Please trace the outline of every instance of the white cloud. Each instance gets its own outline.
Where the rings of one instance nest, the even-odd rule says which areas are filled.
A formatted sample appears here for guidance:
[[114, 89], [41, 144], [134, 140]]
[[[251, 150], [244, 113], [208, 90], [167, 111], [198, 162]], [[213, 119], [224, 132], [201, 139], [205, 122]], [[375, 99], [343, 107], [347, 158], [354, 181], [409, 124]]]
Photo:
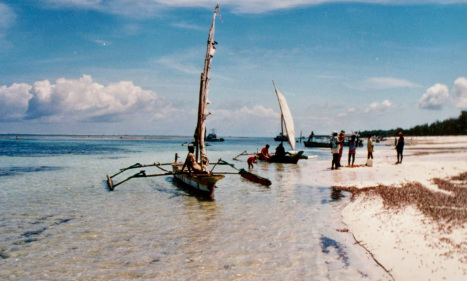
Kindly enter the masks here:
[[122, 81], [105, 86], [101, 84], [93, 82], [91, 76], [83, 75], [79, 80], [60, 78], [54, 84], [47, 80], [35, 82], [32, 86], [25, 84], [14, 84], [10, 87], [0, 86], [0, 108], [2, 112], [2, 119], [7, 120], [36, 119], [42, 119], [50, 122], [73, 121], [90, 121], [103, 122], [121, 120], [130, 115], [144, 113], [148, 120], [167, 118], [175, 110], [167, 100], [154, 92], [145, 90], [135, 85], [130, 81]]
[[[103, 12], [133, 16], [152, 16], [160, 14], [159, 12], [163, 11], [169, 8], [181, 8], [202, 7], [208, 9], [214, 9], [215, 1], [209, 0], [149, 0], [147, 1], [135, 0], [42, 0], [53, 7], [64, 6], [99, 10]], [[415, 4], [426, 4], [426, 0], [394, 0], [390, 1], [386, 0], [290, 0], [286, 1], [282, 0], [225, 0], [220, 3], [221, 9], [228, 9], [235, 13], [258, 14], [278, 10], [317, 5], [325, 3], [340, 3], [345, 2], [400, 5]], [[457, 3], [465, 3], [465, 0], [434, 0], [430, 3], [448, 4]]]
[[463, 77], [460, 77], [454, 82], [454, 86], [452, 91], [453, 97], [454, 102], [456, 107], [462, 109], [467, 109], [467, 78]]
[[10, 27], [15, 21], [17, 16], [16, 15], [12, 9], [8, 6], [2, 3], [0, 3], [0, 47], [5, 44], [7, 44], [7, 42], [3, 42], [7, 31]]
[[345, 84], [348, 88], [362, 90], [379, 90], [399, 88], [416, 88], [421, 86], [415, 83], [411, 82], [407, 80], [394, 78], [390, 77], [372, 77], [363, 81]]
[[[248, 136], [256, 136], [266, 134], [275, 134], [280, 128], [280, 113], [274, 111], [273, 109], [265, 107], [262, 105], [256, 105], [254, 106], [243, 106], [239, 108], [225, 108], [219, 109], [211, 108], [208, 110], [212, 113], [208, 118], [207, 125], [211, 128], [218, 128], [218, 135], [222, 135], [224, 131], [228, 131], [233, 134]], [[224, 127], [224, 130], [219, 129]]]
[[339, 118], [346, 117], [347, 116], [347, 112], [339, 112], [337, 115], [337, 117], [341, 117]]
[[94, 8], [98, 7], [103, 4], [104, 1], [100, 0], [44, 0], [44, 2], [48, 2], [54, 6], [71, 6], [85, 8]]
[[267, 119], [274, 118], [279, 119], [281, 115], [270, 108], [267, 108], [261, 105], [257, 105], [251, 108], [244, 106], [239, 109], [233, 109], [235, 110], [227, 109], [222, 109], [212, 110], [213, 116], [212, 114], [211, 118], [216, 119], [221, 119], [242, 120], [246, 120], [244, 121], [252, 120], [252, 118], [262, 118]]
[[380, 103], [376, 102], [372, 103], [365, 111], [367, 113], [383, 113], [387, 111], [392, 107], [392, 103], [388, 100], [384, 100], [384, 101]]
[[[158, 58], [155, 62], [164, 66], [174, 71], [186, 74], [199, 76], [203, 69], [200, 69], [199, 62], [199, 57], [200, 53], [196, 49], [192, 49], [187, 51], [182, 54], [169, 55]], [[212, 73], [210, 78], [215, 78], [216, 80], [233, 81], [230, 77], [223, 76], [216, 73]]]
[[[231, 0], [222, 2], [221, 4], [232, 8], [233, 12], [240, 13], [261, 13], [284, 9], [290, 9], [298, 7], [303, 7], [323, 4], [326, 3], [341, 3], [345, 2], [354, 3], [387, 4], [395, 5], [402, 4], [400, 5], [415, 4], [426, 4], [426, 0], [354, 0], [290, 0], [286, 1], [282, 0]], [[465, 0], [434, 0], [430, 3], [450, 4], [453, 3], [465, 3]], [[186, 0], [180, 2], [208, 2], [212, 7], [212, 1], [206, 1]], [[166, 0], [163, 2], [168, 2], [171, 0]]]
[[104, 40], [98, 39], [93, 40], [91, 41], [100, 46], [107, 46], [112, 44], [112, 42]]
[[447, 86], [442, 84], [438, 83], [428, 89], [419, 101], [418, 103], [418, 107], [422, 109], [438, 110], [442, 108], [449, 100], [449, 91]]
[[207, 29], [198, 25], [192, 24], [185, 22], [176, 22], [178, 23], [173, 23], [172, 26], [183, 29], [192, 30], [194, 30], [203, 31]]
[[16, 83], [9, 87], [5, 86], [0, 86], [0, 121], [17, 120], [23, 118], [26, 112], [28, 105], [28, 103], [32, 96], [29, 92], [31, 88], [31, 86], [27, 84], [16, 84]]
[[350, 113], [352, 113], [356, 111], [356, 108], [352, 107], [350, 108], [348, 108], [347, 111], [343, 112], [339, 112], [337, 115], [337, 117], [345, 117]]
[[9, 28], [14, 22], [16, 18], [16, 14], [14, 12], [10, 7], [2, 3], [0, 3], [0, 31]]
[[186, 62], [192, 58], [188, 56], [179, 57], [169, 56], [165, 56], [167, 57], [162, 57], [156, 62], [167, 67], [186, 74], [194, 74], [199, 75], [200, 71], [199, 67], [195, 67], [191, 65], [190, 65]]

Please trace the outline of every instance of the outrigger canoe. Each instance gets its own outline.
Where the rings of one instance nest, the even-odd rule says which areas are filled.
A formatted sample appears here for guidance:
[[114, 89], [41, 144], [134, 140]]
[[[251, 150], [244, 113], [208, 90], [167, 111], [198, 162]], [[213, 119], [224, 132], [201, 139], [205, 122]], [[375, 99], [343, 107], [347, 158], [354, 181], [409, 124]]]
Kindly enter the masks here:
[[[182, 170], [184, 163], [177, 161], [177, 153], [175, 156], [175, 162], [162, 164], [158, 163], [143, 165], [137, 163], [129, 167], [121, 169], [119, 172], [111, 176], [107, 175], [107, 182], [108, 186], [111, 191], [117, 186], [133, 178], [164, 176], [172, 175], [175, 179], [181, 182], [192, 190], [212, 198], [214, 197], [214, 190], [218, 181], [223, 179], [225, 174], [240, 174], [244, 177], [256, 182], [265, 182], [270, 185], [270, 181], [250, 173], [232, 172], [220, 172], [216, 173], [212, 171], [216, 165], [229, 165], [236, 169], [233, 165], [221, 160], [214, 164], [210, 172], [208, 168], [209, 162], [207, 155], [206, 146], [204, 137], [206, 133], [206, 126], [205, 121], [207, 116], [210, 114], [207, 109], [209, 102], [208, 98], [211, 63], [212, 58], [216, 50], [215, 46], [217, 43], [214, 39], [215, 22], [216, 16], [219, 10], [218, 4], [215, 9], [209, 34], [204, 65], [204, 69], [201, 75], [200, 88], [198, 106], [198, 118], [197, 125], [195, 129], [193, 146], [196, 150], [195, 159], [190, 161], [196, 161], [201, 168], [196, 174]], [[132, 169], [155, 166], [164, 172], [159, 174], [148, 174], [143, 170], [119, 182], [114, 184], [112, 178], [130, 169]], [[172, 166], [172, 171], [163, 168], [164, 164]], [[193, 162], [186, 163], [193, 165]]]
[[226, 176], [219, 174], [195, 174], [181, 173], [181, 169], [184, 163], [182, 162], [177, 162], [172, 164], [172, 166], [174, 173], [173, 175], [175, 179], [182, 183], [187, 187], [200, 194], [209, 196], [210, 198], [214, 197], [215, 184]]

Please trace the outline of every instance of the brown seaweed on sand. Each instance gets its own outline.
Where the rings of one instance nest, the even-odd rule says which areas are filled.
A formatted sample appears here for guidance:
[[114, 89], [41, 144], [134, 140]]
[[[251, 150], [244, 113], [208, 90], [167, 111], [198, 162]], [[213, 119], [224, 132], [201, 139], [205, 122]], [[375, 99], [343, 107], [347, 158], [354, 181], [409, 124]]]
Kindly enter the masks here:
[[[401, 187], [381, 185], [367, 188], [345, 187], [333, 186], [337, 190], [350, 191], [352, 195], [351, 200], [361, 196], [367, 199], [377, 196], [382, 197], [384, 206], [397, 212], [401, 209], [410, 205], [415, 207], [421, 211], [424, 215], [432, 220], [439, 230], [438, 242], [434, 242], [430, 247], [446, 249], [441, 255], [450, 258], [456, 253], [460, 254], [459, 259], [462, 263], [467, 263], [467, 242], [464, 241], [457, 243], [450, 238], [443, 235], [452, 233], [454, 228], [465, 228], [467, 221], [467, 171], [449, 179], [442, 179], [436, 178], [432, 180], [440, 189], [448, 192], [438, 192], [429, 189], [419, 183], [414, 182], [405, 184]], [[426, 239], [429, 234], [425, 234], [425, 241]]]
[[384, 207], [398, 209], [410, 205], [416, 206], [423, 214], [439, 223], [440, 228], [446, 227], [445, 229], [449, 232], [451, 226], [458, 226], [463, 227], [467, 220], [467, 171], [457, 176], [447, 179], [442, 179], [436, 178], [432, 180], [441, 190], [448, 191], [449, 193], [433, 191], [416, 182], [407, 183], [400, 187], [379, 185], [379, 186], [363, 188], [334, 186], [337, 190], [347, 191], [352, 193], [352, 200], [361, 195], [372, 196], [380, 196], [383, 200]]

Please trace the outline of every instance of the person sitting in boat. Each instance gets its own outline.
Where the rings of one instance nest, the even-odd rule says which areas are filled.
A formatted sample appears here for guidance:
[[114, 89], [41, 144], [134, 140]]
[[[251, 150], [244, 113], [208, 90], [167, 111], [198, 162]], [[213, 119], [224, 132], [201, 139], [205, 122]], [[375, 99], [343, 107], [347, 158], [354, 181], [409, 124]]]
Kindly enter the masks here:
[[283, 146], [282, 142], [281, 142], [276, 149], [276, 154], [275, 152], [276, 157], [282, 158], [285, 157], [286, 154], [285, 149]]
[[270, 146], [268, 145], [270, 144], [266, 144], [266, 146], [262, 148], [260, 156], [261, 161], [262, 160], [268, 160], [270, 159], [270, 155], [268, 150]]
[[187, 167], [189, 172], [192, 173], [198, 174], [201, 173], [206, 173], [202, 168], [196, 161], [196, 158], [194, 154], [194, 146], [188, 146], [188, 151], [189, 151], [184, 164], [181, 170], [182, 171]]
[[257, 156], [252, 156], [247, 159], [248, 167], [249, 169], [254, 167], [253, 164], [253, 163], [257, 163]]
[[313, 130], [309, 136], [308, 141], [309, 142], [313, 141], [314, 134]]

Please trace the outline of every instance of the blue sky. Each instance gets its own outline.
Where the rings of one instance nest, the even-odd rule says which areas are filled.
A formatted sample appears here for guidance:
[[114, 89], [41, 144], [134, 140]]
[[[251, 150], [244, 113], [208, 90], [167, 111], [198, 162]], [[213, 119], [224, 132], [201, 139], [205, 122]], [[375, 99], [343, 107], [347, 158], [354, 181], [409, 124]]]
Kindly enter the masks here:
[[[334, 130], [355, 131], [369, 129], [409, 128], [415, 125], [456, 117], [467, 108], [467, 0], [400, 1], [241, 0], [237, 1], [220, 1], [220, 15], [217, 20], [215, 38], [219, 43], [212, 63], [210, 97], [213, 102], [207, 122], [208, 129], [215, 128], [219, 136], [275, 136], [280, 130], [280, 112], [271, 80], [287, 99], [294, 118], [296, 132], [326, 134]], [[154, 135], [192, 135], [195, 124], [200, 75], [203, 67], [207, 36], [216, 1], [168, 0], [42, 0], [0, 1], [0, 133], [127, 134]]]

